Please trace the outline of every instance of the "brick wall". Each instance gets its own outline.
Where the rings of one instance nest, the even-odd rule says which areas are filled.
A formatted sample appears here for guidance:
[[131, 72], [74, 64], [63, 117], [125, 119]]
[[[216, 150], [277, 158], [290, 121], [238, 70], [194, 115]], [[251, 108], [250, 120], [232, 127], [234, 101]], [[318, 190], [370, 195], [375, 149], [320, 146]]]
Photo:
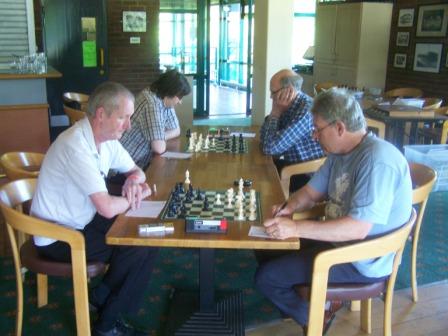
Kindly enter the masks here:
[[[137, 93], [152, 82], [159, 75], [158, 43], [158, 30], [159, 0], [108, 0], [107, 5], [108, 29], [109, 65], [109, 79], [113, 81], [117, 81], [123, 84], [133, 92]], [[129, 32], [123, 32], [122, 19], [122, 11], [146, 11], [147, 21], [147, 31], [143, 33]], [[130, 37], [140, 37], [140, 44], [130, 44]]]
[[[386, 90], [399, 87], [416, 87], [422, 89], [425, 97], [437, 97], [445, 99], [443, 105], [448, 105], [448, 67], [446, 67], [448, 48], [448, 39], [446, 30], [444, 36], [440, 37], [416, 37], [418, 18], [418, 14], [420, 6], [441, 3], [447, 3], [446, 0], [397, 0], [393, 9], [389, 50], [388, 65], [386, 83]], [[415, 54], [415, 47], [416, 43], [433, 43], [442, 44], [442, 53], [439, 73], [422, 72], [413, 70]], [[397, 27], [398, 23], [399, 9], [414, 8], [414, 19], [412, 27]], [[396, 46], [397, 32], [409, 32], [410, 37], [408, 46]], [[394, 58], [396, 53], [407, 55], [405, 68], [400, 68], [394, 67]]]

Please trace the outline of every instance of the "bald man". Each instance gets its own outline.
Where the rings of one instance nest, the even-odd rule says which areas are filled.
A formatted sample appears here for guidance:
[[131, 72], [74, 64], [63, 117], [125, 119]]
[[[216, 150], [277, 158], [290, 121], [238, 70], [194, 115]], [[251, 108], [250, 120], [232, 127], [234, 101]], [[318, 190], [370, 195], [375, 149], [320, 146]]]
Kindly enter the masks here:
[[[261, 130], [261, 147], [264, 154], [273, 156], [279, 173], [283, 167], [289, 165], [300, 162], [307, 161], [319, 158], [324, 155], [319, 143], [313, 139], [311, 134], [313, 125], [310, 109], [313, 102], [311, 98], [301, 91], [303, 78], [290, 69], [283, 69], [278, 72], [271, 78], [270, 87], [272, 103], [272, 109], [270, 115], [266, 118]], [[298, 175], [291, 179], [290, 188], [291, 193], [303, 186], [310, 179], [306, 176], [302, 175]]]

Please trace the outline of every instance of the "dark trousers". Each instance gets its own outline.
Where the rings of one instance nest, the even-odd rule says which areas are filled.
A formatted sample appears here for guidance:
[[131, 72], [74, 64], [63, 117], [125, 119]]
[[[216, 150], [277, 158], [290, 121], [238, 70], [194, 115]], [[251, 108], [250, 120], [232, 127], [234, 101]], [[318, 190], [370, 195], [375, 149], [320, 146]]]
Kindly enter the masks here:
[[[91, 222], [81, 231], [85, 237], [86, 257], [88, 261], [99, 261], [110, 264], [101, 282], [92, 292], [93, 303], [99, 307], [99, 318], [94, 326], [100, 330], [108, 330], [112, 328], [119, 317], [123, 314], [135, 314], [140, 306], [141, 300], [149, 282], [158, 250], [157, 248], [106, 245], [105, 236], [115, 218], [108, 219], [97, 214]], [[54, 260], [66, 262], [71, 261], [70, 249], [69, 245], [63, 242], [58, 241], [47, 246], [38, 247], [39, 253]]]
[[[312, 275], [312, 266], [315, 257], [319, 252], [334, 248], [331, 244], [325, 242], [309, 241], [310, 243], [296, 252], [284, 254], [283, 256], [265, 262], [258, 266], [255, 276], [255, 282], [256, 286], [261, 293], [270, 300], [285, 314], [291, 317], [300, 325], [305, 326], [308, 324], [308, 318], [309, 302], [299, 296], [294, 289], [294, 286], [300, 284], [310, 284]], [[355, 267], [349, 263], [334, 266], [330, 269], [328, 282], [333, 284], [340, 283], [373, 283], [381, 279], [366, 277], [359, 273]]]

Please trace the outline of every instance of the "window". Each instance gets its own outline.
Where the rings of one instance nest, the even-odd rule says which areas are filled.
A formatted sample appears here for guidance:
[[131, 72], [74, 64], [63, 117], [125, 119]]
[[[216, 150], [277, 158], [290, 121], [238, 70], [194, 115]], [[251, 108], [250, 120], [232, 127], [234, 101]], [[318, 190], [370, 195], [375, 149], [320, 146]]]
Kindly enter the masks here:
[[294, 14], [293, 39], [292, 43], [293, 47], [292, 54], [293, 64], [310, 65], [314, 62], [309, 59], [304, 59], [303, 57], [308, 48], [314, 46], [315, 24], [315, 18], [316, 4], [315, 0], [295, 0], [294, 5]]

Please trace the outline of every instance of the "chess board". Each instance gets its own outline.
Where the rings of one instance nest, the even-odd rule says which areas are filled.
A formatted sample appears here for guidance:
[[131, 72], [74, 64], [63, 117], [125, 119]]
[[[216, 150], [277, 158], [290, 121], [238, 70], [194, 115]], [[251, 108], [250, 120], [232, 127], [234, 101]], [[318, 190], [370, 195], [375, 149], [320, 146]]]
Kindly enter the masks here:
[[[215, 137], [215, 146], [212, 145], [213, 141], [211, 136], [209, 146], [208, 150], [204, 148], [205, 144], [205, 140], [203, 140], [201, 148], [198, 153], [206, 153], [210, 152], [221, 153], [240, 154], [244, 154], [248, 152], [248, 146], [247, 139], [243, 138], [241, 142], [243, 147], [240, 151], [240, 141], [238, 137], [235, 137], [235, 140], [233, 140], [232, 137]], [[188, 150], [188, 143], [186, 152], [197, 152], [194, 150]], [[231, 144], [235, 141], [235, 150], [233, 150], [233, 145]], [[226, 141], [228, 144], [226, 149]]]
[[[164, 220], [177, 219], [183, 219], [187, 217], [192, 217], [202, 219], [226, 219], [229, 221], [238, 221], [238, 208], [235, 208], [235, 196], [232, 202], [232, 207], [228, 209], [225, 191], [202, 190], [201, 192], [207, 199], [209, 203], [209, 210], [207, 211], [203, 210], [203, 206], [204, 200], [196, 200], [197, 192], [198, 191], [194, 190], [194, 197], [191, 202], [187, 202], [185, 197], [186, 193], [178, 193], [179, 201], [174, 200], [173, 192], [171, 193], [169, 198], [164, 207], [161, 213], [160, 218]], [[245, 197], [243, 207], [244, 208], [245, 220], [248, 221], [250, 212], [249, 207], [250, 192], [244, 192]], [[261, 216], [260, 197], [259, 192], [256, 192], [256, 218], [254, 222], [260, 222]], [[171, 204], [175, 204], [177, 209], [174, 215], [170, 215], [169, 211]], [[215, 204], [215, 200], [218, 193], [221, 195], [221, 205]], [[181, 206], [185, 204], [185, 215], [181, 215]]]

